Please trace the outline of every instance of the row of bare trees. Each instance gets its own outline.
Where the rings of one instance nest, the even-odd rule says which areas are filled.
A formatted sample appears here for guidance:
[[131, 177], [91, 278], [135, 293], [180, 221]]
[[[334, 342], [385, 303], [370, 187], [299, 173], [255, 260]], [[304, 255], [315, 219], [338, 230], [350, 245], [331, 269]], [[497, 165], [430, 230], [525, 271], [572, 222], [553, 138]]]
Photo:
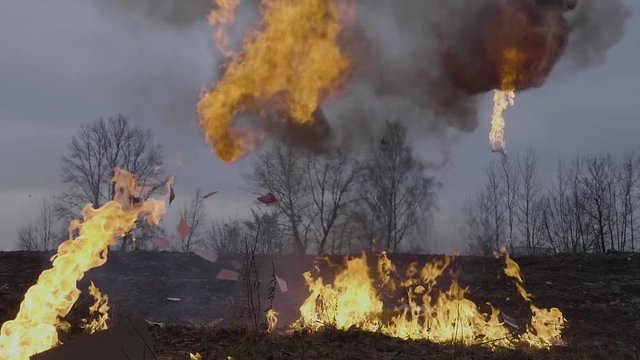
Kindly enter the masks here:
[[[205, 230], [205, 226], [199, 219], [203, 217], [204, 210], [200, 210], [201, 196], [193, 198], [183, 216], [197, 238], [197, 243], [212, 246], [221, 254], [237, 253], [243, 249], [245, 237], [258, 240], [257, 253], [299, 253], [337, 254], [371, 249], [399, 251], [407, 238], [424, 236], [428, 221], [435, 204], [435, 196], [438, 186], [433, 177], [426, 175], [426, 169], [414, 156], [406, 138], [406, 130], [401, 124], [389, 122], [383, 138], [364, 155], [358, 156], [336, 149], [320, 154], [310, 153], [277, 141], [257, 155], [252, 172], [246, 179], [257, 194], [271, 193], [275, 199], [274, 203], [254, 210], [249, 218], [231, 220], [222, 223], [214, 222]], [[190, 237], [184, 237], [182, 250], [187, 251], [194, 243]], [[427, 239], [418, 239], [418, 243], [426, 244]]]
[[[69, 186], [69, 190], [43, 203], [39, 218], [34, 223], [18, 228], [18, 247], [27, 250], [50, 250], [68, 237], [68, 233], [63, 229], [71, 219], [80, 218], [82, 210], [88, 203], [96, 209], [115, 197], [115, 188], [112, 180], [115, 168], [123, 169], [135, 174], [140, 186], [146, 190], [140, 195], [145, 199], [163, 186], [157, 179], [162, 175], [162, 146], [156, 141], [152, 131], [131, 124], [127, 117], [117, 115], [106, 120], [102, 119], [82, 126], [77, 134], [72, 137], [68, 150], [62, 161], [61, 180]], [[121, 249], [126, 249], [131, 236], [128, 234], [122, 238]], [[153, 232], [157, 230], [147, 229]]]
[[[204, 195], [198, 190], [182, 209], [178, 233], [169, 235], [160, 227], [140, 224], [134, 233], [122, 237], [121, 249], [126, 250], [135, 237], [138, 248], [157, 238], [172, 238], [174, 250], [188, 252], [201, 245], [212, 247], [222, 254], [237, 253], [243, 249], [245, 237], [258, 240], [256, 253], [345, 253], [365, 249], [399, 251], [409, 238], [424, 244], [427, 239], [421, 239], [430, 224], [429, 219], [434, 207], [438, 185], [422, 164], [414, 156], [406, 138], [406, 129], [398, 123], [387, 122], [384, 136], [362, 155], [335, 149], [318, 154], [277, 142], [258, 154], [251, 173], [246, 179], [256, 194], [272, 194], [274, 201], [253, 209], [249, 217], [222, 222], [209, 220], [206, 211]], [[30, 250], [49, 250], [67, 238], [68, 232], [56, 237], [53, 231], [55, 220], [59, 220], [61, 230], [71, 219], [80, 217], [83, 207], [89, 204], [96, 209], [114, 198], [113, 168], [122, 168], [136, 175], [140, 186], [146, 190], [141, 196], [148, 197], [165, 183], [161, 180], [162, 148], [155, 140], [152, 132], [132, 125], [125, 116], [117, 116], [85, 125], [72, 138], [62, 164], [62, 181], [69, 185], [69, 190], [43, 205], [41, 219], [18, 230], [20, 248]]]
[[640, 199], [640, 156], [631, 152], [618, 162], [608, 154], [588, 156], [579, 156], [568, 162], [560, 162], [554, 177], [550, 179], [542, 179], [539, 168], [539, 160], [535, 150], [529, 149], [522, 157], [503, 157], [488, 164], [486, 171], [486, 185], [468, 201], [465, 211], [467, 228], [474, 251], [489, 254], [507, 244], [512, 252], [529, 254], [595, 252], [603, 253], [615, 251], [635, 251], [638, 224], [635, 218]]

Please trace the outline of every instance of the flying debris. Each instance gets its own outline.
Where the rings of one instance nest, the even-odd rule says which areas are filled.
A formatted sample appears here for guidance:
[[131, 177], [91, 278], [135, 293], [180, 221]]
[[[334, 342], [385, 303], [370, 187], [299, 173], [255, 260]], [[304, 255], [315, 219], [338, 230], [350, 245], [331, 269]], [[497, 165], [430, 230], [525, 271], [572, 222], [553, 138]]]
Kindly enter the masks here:
[[270, 192], [257, 198], [257, 200], [264, 204], [269, 205], [273, 204], [273, 203], [277, 202], [277, 198]]
[[186, 220], [183, 218], [182, 218], [178, 226], [178, 233], [181, 237], [185, 238], [189, 236], [190, 235], [192, 231]]
[[175, 194], [174, 189], [172, 185], [170, 185], [170, 189], [169, 204], [173, 203], [172, 202], [175, 198]]
[[206, 199], [218, 193], [218, 191], [214, 191], [212, 192], [211, 192], [203, 196], [202, 199]]

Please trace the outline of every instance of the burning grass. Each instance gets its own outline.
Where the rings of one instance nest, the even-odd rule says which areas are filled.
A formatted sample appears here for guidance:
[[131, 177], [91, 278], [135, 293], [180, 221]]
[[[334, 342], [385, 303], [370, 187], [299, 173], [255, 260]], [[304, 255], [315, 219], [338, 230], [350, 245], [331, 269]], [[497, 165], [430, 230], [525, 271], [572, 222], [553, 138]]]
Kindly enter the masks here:
[[[565, 320], [559, 308], [537, 308], [524, 288], [518, 265], [506, 253], [504, 274], [515, 280], [516, 289], [524, 301], [529, 304], [531, 311], [531, 320], [519, 334], [512, 329], [519, 326], [511, 321], [511, 329], [505, 323], [509, 318], [487, 302], [490, 311], [485, 313], [467, 296], [468, 290], [460, 285], [454, 270], [449, 269], [452, 258], [446, 257], [421, 265], [415, 262], [410, 263], [404, 274], [400, 274], [384, 252], [379, 256], [377, 268], [378, 282], [371, 277], [366, 255], [346, 260], [345, 268], [339, 271], [332, 283], [326, 283], [322, 277], [314, 278], [309, 271], [303, 275], [311, 293], [300, 308], [301, 317], [291, 328], [314, 331], [330, 326], [339, 330], [355, 328], [403, 339], [426, 340], [441, 344], [483, 345], [491, 349], [516, 347], [520, 345], [527, 345], [533, 348], [549, 348], [556, 345], [563, 345], [562, 334]], [[386, 319], [382, 297], [386, 294], [389, 299], [397, 299], [397, 304]], [[445, 271], [449, 272], [450, 280], [443, 276]]]

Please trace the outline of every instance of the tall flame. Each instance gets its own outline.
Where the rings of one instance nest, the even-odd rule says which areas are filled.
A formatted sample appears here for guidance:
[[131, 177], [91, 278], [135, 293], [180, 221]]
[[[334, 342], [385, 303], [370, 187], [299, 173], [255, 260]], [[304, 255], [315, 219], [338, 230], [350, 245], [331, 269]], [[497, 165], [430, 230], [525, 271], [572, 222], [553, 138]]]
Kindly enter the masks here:
[[[257, 146], [258, 134], [251, 131], [233, 128], [233, 120], [238, 114], [268, 106], [275, 106], [286, 110], [291, 121], [306, 125], [314, 120], [312, 115], [329, 91], [337, 87], [340, 79], [350, 65], [336, 43], [341, 29], [339, 18], [339, 7], [326, 0], [263, 0], [261, 7], [261, 21], [259, 27], [263, 31], [256, 31], [245, 38], [242, 51], [232, 54], [223, 77], [210, 92], [203, 93], [197, 107], [201, 125], [209, 142], [220, 159], [230, 162], [235, 161]], [[209, 17], [215, 20], [215, 24], [223, 23], [228, 7], [221, 7]], [[233, 3], [218, 0], [218, 3]]]
[[[397, 274], [394, 265], [383, 252], [378, 262], [381, 287], [377, 286], [370, 275], [366, 255], [346, 260], [346, 267], [338, 273], [332, 284], [325, 284], [322, 278], [313, 278], [309, 272], [304, 275], [310, 294], [300, 308], [301, 316], [291, 327], [295, 329], [304, 328], [315, 331], [327, 326], [343, 329], [355, 327], [368, 331], [379, 331], [384, 334], [404, 339], [424, 339], [439, 343], [483, 344], [493, 349], [500, 347], [511, 348], [520, 343], [536, 348], [547, 348], [552, 345], [561, 343], [561, 331], [563, 327], [562, 313], [556, 308], [540, 309], [531, 304], [530, 298], [524, 289], [517, 264], [507, 256], [505, 273], [519, 281], [518, 291], [531, 305], [532, 315], [531, 325], [523, 335], [511, 332], [500, 319], [501, 312], [489, 304], [490, 314], [482, 313], [476, 304], [466, 297], [468, 289], [461, 287], [454, 277], [449, 283], [442, 276], [450, 266], [452, 258], [448, 257], [426, 264], [421, 268], [415, 263], [410, 264], [402, 280], [396, 282]], [[401, 288], [404, 294], [402, 300], [403, 306], [392, 311], [384, 308], [380, 292], [397, 288]]]
[[489, 136], [493, 151], [506, 153], [506, 145], [504, 137], [505, 121], [503, 114], [508, 107], [514, 105], [516, 96], [515, 85], [518, 78], [518, 72], [522, 64], [525, 55], [515, 48], [509, 48], [504, 51], [502, 67], [500, 72], [501, 76], [501, 88], [495, 90], [493, 100], [494, 105], [491, 120], [491, 130]]
[[89, 204], [82, 211], [83, 221], [77, 220], [72, 221], [69, 230], [70, 237], [58, 247], [58, 251], [52, 258], [52, 267], [42, 272], [35, 285], [27, 290], [15, 319], [5, 322], [0, 329], [0, 360], [26, 360], [32, 355], [49, 349], [59, 344], [57, 329], [69, 326], [62, 319], [68, 314], [80, 293], [76, 285], [88, 270], [103, 265], [107, 260], [108, 246], [115, 244], [115, 238], [124, 235], [134, 227], [136, 220], [140, 218], [157, 223], [165, 211], [164, 201], [152, 199], [143, 202], [131, 200], [138, 193], [134, 176], [122, 170], [116, 169], [114, 180], [117, 190], [115, 199], [94, 210]]

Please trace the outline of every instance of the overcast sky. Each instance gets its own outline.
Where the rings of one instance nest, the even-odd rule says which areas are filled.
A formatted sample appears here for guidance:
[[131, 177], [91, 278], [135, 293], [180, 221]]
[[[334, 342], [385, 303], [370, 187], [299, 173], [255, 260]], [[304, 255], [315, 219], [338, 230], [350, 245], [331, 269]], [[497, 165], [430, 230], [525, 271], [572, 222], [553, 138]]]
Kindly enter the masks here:
[[[242, 174], [248, 172], [251, 159], [232, 165], [220, 163], [205, 143], [196, 121], [195, 107], [200, 89], [212, 85], [218, 59], [206, 21], [187, 21], [178, 25], [144, 21], [142, 10], [135, 8], [115, 10], [104, 6], [104, 0], [59, 0], [54, 2], [38, 0], [0, 0], [0, 167], [0, 250], [15, 250], [17, 228], [33, 219], [42, 200], [66, 188], [60, 181], [60, 162], [69, 140], [82, 124], [118, 113], [128, 115], [135, 124], [152, 128], [165, 149], [167, 171], [178, 175], [177, 188], [178, 200], [183, 201], [197, 188], [221, 191], [208, 203], [210, 215], [222, 218], [244, 214], [254, 203], [252, 195], [242, 190]], [[640, 1], [626, 0], [634, 14], [627, 24], [626, 35], [610, 52], [605, 63], [570, 76], [554, 73], [544, 87], [519, 94], [516, 106], [507, 112], [507, 146], [512, 154], [533, 145], [539, 151], [544, 173], [553, 172], [558, 161], [580, 153], [610, 152], [615, 155], [640, 147], [640, 119], [637, 108], [640, 97], [637, 87], [640, 82], [640, 22], [635, 14], [640, 13]], [[438, 251], [462, 250], [462, 235], [459, 231], [459, 215], [464, 199], [483, 182], [483, 167], [495, 154], [490, 153], [487, 137], [489, 121], [485, 120], [474, 133], [449, 133], [446, 142], [435, 139], [416, 139], [414, 146], [416, 154], [426, 160], [436, 160], [447, 154], [449, 162], [435, 174], [444, 186], [439, 195], [440, 212], [437, 216]], [[165, 226], [174, 228], [180, 205], [170, 207]], [[481, 117], [488, 120], [492, 98], [487, 94]], [[177, 166], [176, 157], [181, 157], [182, 166]]]

